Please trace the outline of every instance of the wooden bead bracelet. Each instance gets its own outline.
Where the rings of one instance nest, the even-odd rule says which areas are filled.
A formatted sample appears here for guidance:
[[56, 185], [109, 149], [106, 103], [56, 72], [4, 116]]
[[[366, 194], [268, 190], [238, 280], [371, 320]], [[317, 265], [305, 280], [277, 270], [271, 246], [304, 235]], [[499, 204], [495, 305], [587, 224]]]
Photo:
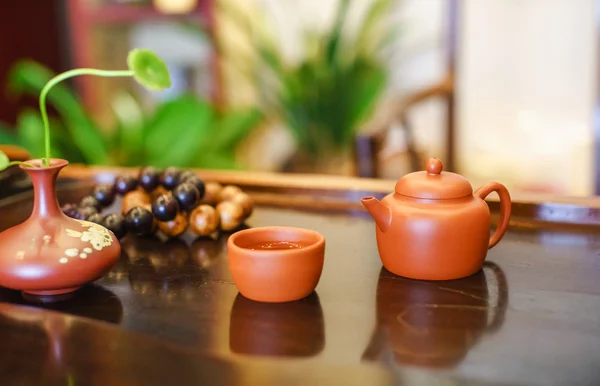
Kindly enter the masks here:
[[[205, 182], [192, 171], [182, 171], [176, 168], [170, 167], [161, 172], [152, 167], [143, 167], [137, 178], [127, 175], [118, 176], [112, 184], [102, 184], [95, 187], [92, 194], [85, 197], [77, 204], [66, 204], [61, 208], [67, 216], [100, 224], [113, 232], [119, 239], [130, 233], [140, 236], [155, 234], [161, 234], [168, 238], [178, 237], [188, 231], [199, 236], [208, 236], [219, 231], [233, 231], [240, 227], [253, 212], [253, 200], [238, 187], [233, 185], [223, 186], [216, 182]], [[100, 211], [111, 206], [114, 202], [117, 195], [122, 195], [121, 212], [104, 215]]]

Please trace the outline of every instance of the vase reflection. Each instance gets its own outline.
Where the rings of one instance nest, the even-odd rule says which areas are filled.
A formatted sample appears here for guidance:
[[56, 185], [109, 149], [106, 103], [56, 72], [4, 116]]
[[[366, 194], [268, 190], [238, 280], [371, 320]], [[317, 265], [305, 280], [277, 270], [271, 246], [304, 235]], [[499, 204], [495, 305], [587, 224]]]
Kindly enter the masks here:
[[56, 311], [77, 316], [85, 317], [115, 324], [119, 324], [123, 317], [123, 306], [120, 299], [111, 291], [101, 286], [93, 284], [89, 284], [84, 286], [78, 291], [70, 295], [68, 299], [63, 298], [61, 295], [57, 295], [60, 301], [52, 301], [52, 298], [48, 296], [41, 297], [31, 295], [24, 298], [19, 291], [17, 291], [0, 288], [0, 302], [4, 302], [19, 305], [24, 305], [41, 309]]
[[[470, 277], [449, 281], [418, 281], [397, 276], [382, 268], [377, 285], [376, 306], [377, 324], [369, 345], [363, 354], [363, 360], [380, 360], [387, 355], [392, 356], [395, 363], [440, 368], [446, 368], [455, 366], [462, 361], [468, 352], [485, 333], [492, 333], [501, 327], [508, 302], [508, 290], [505, 276], [501, 269], [493, 263], [486, 262], [483, 269]], [[495, 278], [496, 285], [488, 285], [488, 279]]]
[[[28, 381], [34, 384], [69, 384], [71, 376], [65, 363], [65, 349], [63, 343], [64, 335], [71, 329], [71, 320], [58, 314], [49, 314], [38, 308], [33, 308], [8, 305], [0, 305], [0, 328], [4, 331], [10, 331], [11, 333], [2, 335], [3, 342], [8, 347], [23, 347], [23, 352], [13, 352], [11, 356], [1, 355], [3, 364], [9, 368], [19, 365], [27, 367], [29, 363], [35, 363], [36, 371], [26, 371]], [[18, 379], [18, 371], [8, 371], [2, 379], [7, 384], [20, 384], [24, 379]], [[22, 360], [24, 356], [28, 357], [26, 361]]]
[[[4, 347], [13, 348], [0, 354], [0, 360], [8, 371], [3, 374], [2, 384], [11, 385], [22, 384], [25, 378], [29, 384], [64, 385], [73, 384], [74, 373], [70, 367], [80, 359], [82, 351], [89, 354], [84, 339], [72, 339], [71, 334], [83, 336], [90, 332], [78, 319], [63, 315], [67, 314], [117, 324], [123, 319], [123, 307], [119, 298], [113, 293], [105, 288], [95, 285], [85, 285], [73, 297], [65, 301], [55, 302], [32, 303], [23, 299], [18, 291], [0, 289], [0, 338]], [[109, 351], [104, 350], [105, 356], [110, 357]], [[92, 335], [96, 339], [103, 339], [99, 336]]]
[[314, 292], [304, 299], [285, 303], [263, 303], [250, 300], [238, 294], [235, 300], [231, 311], [229, 337], [231, 351], [238, 354], [261, 356], [308, 357], [317, 355], [322, 351], [325, 345], [325, 332], [323, 312], [318, 295]]

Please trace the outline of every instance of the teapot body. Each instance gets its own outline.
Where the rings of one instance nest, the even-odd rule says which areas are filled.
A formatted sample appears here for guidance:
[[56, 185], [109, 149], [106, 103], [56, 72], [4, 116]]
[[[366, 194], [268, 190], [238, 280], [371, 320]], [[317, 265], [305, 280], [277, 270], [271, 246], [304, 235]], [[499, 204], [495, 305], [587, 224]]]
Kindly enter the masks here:
[[451, 199], [438, 200], [411, 198], [395, 193], [390, 193], [381, 202], [391, 210], [391, 222], [385, 232], [376, 226], [376, 235], [379, 254], [385, 269], [397, 275], [420, 280], [445, 280], [456, 279], [472, 275], [482, 268], [489, 246], [491, 220], [489, 208], [484, 200], [475, 195]]

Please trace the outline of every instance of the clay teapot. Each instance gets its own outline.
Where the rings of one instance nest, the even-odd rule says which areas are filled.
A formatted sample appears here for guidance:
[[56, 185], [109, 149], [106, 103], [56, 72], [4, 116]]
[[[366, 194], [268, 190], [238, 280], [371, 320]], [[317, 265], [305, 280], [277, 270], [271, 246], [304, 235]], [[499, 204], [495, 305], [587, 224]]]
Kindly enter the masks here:
[[[379, 254], [385, 268], [396, 275], [423, 280], [443, 280], [456, 279], [472, 275], [481, 269], [488, 250], [496, 245], [502, 238], [508, 226], [511, 212], [511, 201], [509, 193], [505, 186], [496, 182], [485, 184], [474, 192], [468, 180], [457, 174], [444, 171], [442, 163], [438, 158], [430, 158], [426, 165], [426, 170], [407, 174], [396, 183], [395, 190], [380, 201], [373, 197], [365, 197], [360, 200], [376, 221], [376, 235]], [[500, 218], [498, 227], [490, 238], [491, 219], [489, 207], [484, 200], [491, 192], [497, 192], [500, 198]]]

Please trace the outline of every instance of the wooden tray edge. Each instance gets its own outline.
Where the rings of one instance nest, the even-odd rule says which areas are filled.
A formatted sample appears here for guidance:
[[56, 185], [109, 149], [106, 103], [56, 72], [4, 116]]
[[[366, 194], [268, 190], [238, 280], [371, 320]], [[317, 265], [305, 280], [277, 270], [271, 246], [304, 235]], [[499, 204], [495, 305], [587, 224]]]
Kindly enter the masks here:
[[[288, 174], [257, 172], [220, 171], [196, 169], [197, 174], [206, 180], [215, 181], [225, 185], [230, 184], [237, 185], [252, 195], [257, 204], [263, 205], [292, 207], [319, 210], [349, 210], [364, 211], [359, 198], [370, 195], [380, 198], [393, 191], [396, 181], [338, 176], [299, 174]], [[570, 197], [540, 194], [530, 195], [512, 195], [512, 206], [511, 225], [521, 227], [540, 227], [564, 225], [586, 228], [600, 226], [600, 197]], [[111, 182], [116, 175], [125, 173], [132, 174], [137, 172], [137, 168], [89, 166], [73, 164], [61, 171], [61, 177], [100, 182]], [[497, 197], [491, 195], [487, 201], [496, 222], [500, 204]]]

